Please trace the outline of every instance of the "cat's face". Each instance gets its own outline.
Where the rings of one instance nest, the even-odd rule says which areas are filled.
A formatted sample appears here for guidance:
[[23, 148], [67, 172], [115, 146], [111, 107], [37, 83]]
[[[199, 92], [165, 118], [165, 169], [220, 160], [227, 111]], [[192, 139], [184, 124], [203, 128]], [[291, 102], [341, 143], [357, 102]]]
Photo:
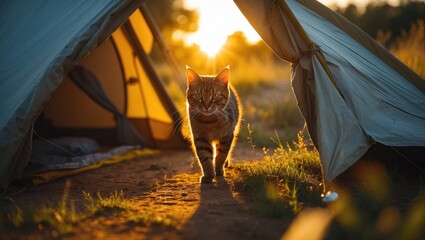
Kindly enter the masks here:
[[188, 87], [186, 96], [190, 111], [205, 115], [212, 115], [222, 110], [226, 107], [230, 93], [228, 84], [229, 80], [229, 68], [224, 68], [220, 73], [215, 76], [201, 76], [196, 73], [193, 69], [187, 67], [187, 83]]

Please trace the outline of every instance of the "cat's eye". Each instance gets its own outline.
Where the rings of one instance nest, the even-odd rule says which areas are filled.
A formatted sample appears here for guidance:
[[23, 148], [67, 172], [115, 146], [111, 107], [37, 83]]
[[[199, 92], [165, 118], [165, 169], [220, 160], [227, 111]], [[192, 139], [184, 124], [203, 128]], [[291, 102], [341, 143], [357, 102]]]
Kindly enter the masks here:
[[215, 94], [213, 95], [212, 96], [212, 100], [215, 101], [219, 100], [221, 96], [219, 94]]
[[200, 93], [197, 93], [193, 95], [193, 98], [198, 101], [199, 101], [203, 98], [202, 97]]

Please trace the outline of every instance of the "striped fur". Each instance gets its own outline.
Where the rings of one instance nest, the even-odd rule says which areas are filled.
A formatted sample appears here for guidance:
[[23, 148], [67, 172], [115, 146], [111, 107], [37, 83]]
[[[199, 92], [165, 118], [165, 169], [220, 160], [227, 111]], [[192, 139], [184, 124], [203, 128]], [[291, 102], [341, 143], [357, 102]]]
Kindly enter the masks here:
[[193, 69], [187, 67], [187, 80], [188, 86], [186, 94], [187, 99], [186, 103], [193, 150], [199, 162], [203, 172], [203, 175], [200, 180], [203, 183], [211, 183], [216, 176], [224, 176], [224, 166], [230, 166], [230, 156], [238, 135], [242, 112], [242, 109], [239, 98], [236, 92], [229, 82], [229, 75], [230, 71], [228, 67], [215, 76], [198, 75]]

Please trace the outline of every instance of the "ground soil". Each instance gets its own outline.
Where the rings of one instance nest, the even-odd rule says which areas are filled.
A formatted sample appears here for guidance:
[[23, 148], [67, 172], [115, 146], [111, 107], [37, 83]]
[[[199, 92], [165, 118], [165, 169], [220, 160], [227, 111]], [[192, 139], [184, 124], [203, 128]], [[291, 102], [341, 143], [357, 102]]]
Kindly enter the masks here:
[[[74, 202], [78, 211], [83, 211], [87, 202], [82, 193], [87, 192], [95, 196], [98, 192], [103, 196], [108, 196], [112, 192], [123, 190], [126, 196], [133, 201], [131, 209], [135, 214], [152, 213], [158, 216], [171, 219], [171, 224], [153, 224], [128, 220], [128, 213], [120, 212], [105, 213], [93, 216], [75, 224], [71, 233], [60, 237], [64, 239], [215, 239], [280, 239], [288, 226], [288, 222], [283, 220], [266, 218], [251, 211], [249, 200], [245, 199], [234, 190], [235, 171], [230, 169], [226, 177], [218, 179], [215, 184], [199, 184], [200, 170], [190, 151], [163, 152], [159, 156], [141, 158], [103, 167], [95, 170], [68, 177], [41, 185], [28, 187], [25, 191], [12, 195], [13, 200], [20, 206], [40, 206], [48, 202], [55, 203], [60, 202], [63, 196], [66, 181], [71, 181], [69, 200]], [[58, 234], [45, 229], [39, 230], [21, 230], [3, 232], [0, 238], [21, 239], [44, 239], [55, 238]], [[247, 161], [263, 157], [260, 153], [253, 152], [248, 148], [236, 148], [234, 156], [234, 162]]]
[[[305, 223], [304, 230], [296, 232], [304, 235], [296, 239], [305, 239], [305, 233], [311, 233], [315, 239], [320, 239], [320, 234], [313, 231], [311, 227], [327, 223], [331, 217], [325, 208], [315, 208], [316, 211], [297, 221], [303, 214], [299, 215], [292, 223], [287, 219], [275, 219], [261, 215], [253, 210], [254, 201], [240, 189], [240, 185], [236, 184], [238, 176], [238, 170], [229, 169], [226, 177], [218, 178], [215, 184], [199, 184], [201, 171], [191, 151], [166, 151], [156, 156], [138, 158], [57, 180], [37, 186], [16, 187], [17, 192], [8, 194], [14, 203], [2, 201], [0, 209], [12, 208], [15, 204], [23, 208], [36, 208], [50, 203], [57, 204], [62, 200], [66, 183], [70, 182], [68, 202], [74, 202], [77, 212], [82, 214], [87, 210], [85, 206], [88, 202], [84, 197], [83, 192], [89, 193], [93, 196], [99, 195], [106, 197], [115, 192], [123, 191], [126, 197], [131, 200], [131, 206], [126, 210], [108, 211], [88, 217], [74, 224], [70, 233], [61, 235], [56, 231], [47, 227], [10, 229], [1, 222], [0, 239], [52, 239], [56, 238], [67, 239], [219, 239], [279, 239], [291, 233], [291, 226], [295, 226], [297, 222]], [[347, 172], [341, 175], [341, 180], [335, 180], [345, 187], [349, 186], [354, 187], [351, 195], [356, 196], [356, 188], [367, 188], [365, 182], [382, 171], [375, 171], [384, 168], [390, 170], [383, 174], [393, 188], [392, 203], [402, 215], [407, 211], [423, 188], [423, 169], [418, 176], [412, 173], [412, 169], [418, 169], [409, 165], [399, 164], [408, 161], [399, 161], [392, 162], [387, 160], [393, 155], [390, 150], [385, 149], [377, 155], [388, 155], [385, 162], [372, 162], [373, 155], [365, 154], [365, 161], [361, 160]], [[238, 163], [264, 158], [264, 154], [247, 147], [236, 146], [233, 162]], [[133, 216], [149, 216], [143, 220], [134, 220]], [[315, 215], [317, 222], [311, 222]], [[341, 239], [344, 233], [335, 239]], [[421, 154], [418, 159], [425, 159]]]

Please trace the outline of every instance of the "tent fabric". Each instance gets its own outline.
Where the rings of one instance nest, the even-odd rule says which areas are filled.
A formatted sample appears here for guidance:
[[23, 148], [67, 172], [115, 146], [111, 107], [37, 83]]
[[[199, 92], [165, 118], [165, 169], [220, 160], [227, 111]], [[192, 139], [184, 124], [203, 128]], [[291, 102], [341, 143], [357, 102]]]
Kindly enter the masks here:
[[409, 81], [419, 89], [425, 93], [425, 81], [421, 77], [416, 74], [408, 67], [400, 62], [397, 58], [387, 51], [371, 37], [355, 25], [350, 23], [347, 19], [341, 17], [330, 9], [324, 6], [318, 1], [302, 0], [298, 0], [304, 7], [308, 8], [342, 30], [369, 51], [393, 68], [407, 80]]
[[38, 155], [47, 155], [70, 156], [79, 156], [94, 153], [100, 150], [100, 146], [95, 140], [88, 138], [84, 137], [74, 138], [68, 137], [52, 139], [47, 140], [38, 136], [38, 138], [33, 140], [32, 148], [31, 159], [35, 158]]
[[75, 169], [82, 168], [90, 165], [94, 165], [103, 160], [111, 157], [115, 155], [124, 153], [135, 149], [139, 149], [141, 146], [120, 146], [106, 152], [96, 152], [88, 154], [71, 156], [60, 156], [55, 154], [51, 155], [47, 154], [42, 154], [36, 155], [30, 159], [31, 166], [34, 166], [37, 173], [56, 170]]
[[[114, 154], [106, 155], [110, 157], [102, 156], [101, 160], [83, 167], [76, 168], [62, 169], [51, 170], [42, 172], [36, 171], [33, 169], [28, 169], [24, 172], [23, 176], [24, 182], [28, 182], [33, 185], [38, 185], [64, 177], [70, 176], [92, 170], [99, 168], [103, 166], [114, 164], [121, 162], [138, 158], [143, 157], [153, 156], [159, 154], [161, 151], [146, 148], [142, 149], [134, 148], [129, 150], [128, 146], [124, 146], [124, 149], [119, 147]], [[121, 152], [121, 150], [125, 150]]]
[[[141, 16], [140, 7], [106, 40], [77, 64], [94, 74], [110, 99], [120, 112], [124, 114], [138, 133], [142, 136], [146, 147], [161, 148], [182, 148], [186, 146], [185, 142], [175, 123], [180, 119], [179, 113], [157, 74], [151, 65], [150, 56], [145, 50], [152, 48], [153, 41], [150, 30], [144, 20], [148, 16]], [[113, 146], [119, 144], [116, 132], [121, 123], [115, 119], [114, 114], [98, 104], [76, 85], [69, 77], [65, 76], [61, 84], [51, 97], [49, 101], [43, 108], [43, 120], [37, 119], [37, 129], [45, 137], [83, 136], [92, 138], [105, 146]], [[130, 140], [128, 135], [124, 140]]]
[[[366, 34], [347, 20], [315, 1], [273, 0], [258, 1], [254, 0], [234, 0], [240, 9], [266, 43], [283, 59], [292, 63], [292, 85], [301, 111], [305, 119], [311, 136], [319, 151], [325, 181], [331, 181], [353, 164], [376, 142], [391, 146], [425, 146], [425, 81], [414, 73]], [[323, 57], [326, 61], [324, 66], [318, 57]], [[305, 32], [308, 38], [308, 42], [301, 36]], [[295, 16], [295, 23], [291, 16]]]
[[94, 1], [75, 0], [69, 1], [43, 1], [31, 2], [19, 0], [15, 1], [1, 1], [0, 6], [0, 56], [0, 107], [2, 111], [0, 119], [0, 187], [5, 188], [11, 179], [20, 177], [23, 169], [27, 164], [31, 151], [32, 126], [46, 102], [62, 81], [63, 77], [74, 65], [102, 42], [129, 17], [134, 10], [141, 6], [143, 0], [116, 0]]
[[117, 138], [119, 143], [125, 145], [139, 145], [144, 146], [144, 141], [143, 139], [124, 114], [120, 112], [107, 95], [99, 81], [94, 74], [80, 66], [75, 66], [73, 70], [68, 74], [74, 83], [78, 86], [91, 98], [101, 106], [114, 114], [117, 126]]

